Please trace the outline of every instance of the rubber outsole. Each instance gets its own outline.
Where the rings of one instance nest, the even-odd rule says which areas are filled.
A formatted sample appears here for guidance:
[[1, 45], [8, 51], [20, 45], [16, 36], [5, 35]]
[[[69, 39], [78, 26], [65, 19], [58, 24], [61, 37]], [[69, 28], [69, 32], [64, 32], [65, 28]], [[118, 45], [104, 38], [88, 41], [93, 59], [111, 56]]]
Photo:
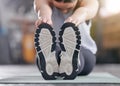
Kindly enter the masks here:
[[[53, 61], [51, 56], [55, 56], [54, 55], [53, 51], [54, 53], [55, 51], [56, 44], [55, 40], [56, 42], [55, 32], [54, 32], [52, 27], [48, 24], [44, 23], [43, 23], [37, 27], [40, 27], [36, 30], [34, 42], [35, 42], [35, 46], [37, 53], [38, 56], [36, 60], [36, 65], [37, 63], [38, 68], [40, 71], [42, 75], [45, 80], [53, 80], [58, 79], [55, 77], [59, 75], [58, 74], [57, 69], [55, 72], [53, 67], [53, 69], [51, 68], [55, 65], [53, 64], [55, 61]], [[38, 39], [42, 36], [40, 35], [42, 31], [47, 32], [43, 30], [48, 30], [46, 31], [50, 32], [50, 34], [52, 38], [51, 41], [52, 39], [52, 44], [49, 44], [49, 42], [42, 43], [44, 44], [40, 43], [40, 39], [41, 41], [45, 39], [44, 38]], [[46, 53], [43, 48], [46, 47], [48, 47], [51, 46], [51, 48], [50, 52], [53, 53], [53, 54], [46, 59], [46, 57], [45, 53]], [[51, 74], [50, 74], [47, 72], [51, 72]], [[48, 36], [47, 33], [46, 36]], [[44, 46], [44, 47], [42, 46], [43, 44]], [[49, 41], [49, 37], [48, 40]], [[53, 59], [55, 60], [55, 58]]]
[[[59, 69], [62, 70], [63, 73], [60, 74], [61, 75], [61, 77], [65, 77], [63, 78], [64, 80], [72, 80], [72, 79], [75, 79], [78, 73], [78, 56], [79, 56], [79, 52], [80, 52], [81, 36], [80, 36], [80, 32], [79, 29], [75, 26], [75, 24], [71, 23], [68, 22], [68, 23], [63, 24], [63, 26], [61, 27], [61, 31], [59, 32], [59, 35], [60, 37], [59, 37], [59, 40], [60, 40], [59, 46], [60, 45], [61, 48], [62, 49], [62, 51], [64, 53], [63, 55], [65, 55], [65, 56], [63, 56], [63, 58], [61, 58], [61, 67], [62, 69]], [[63, 36], [65, 33], [64, 33], [66, 30], [69, 30], [69, 28], [68, 27], [71, 27], [73, 31], [70, 32], [73, 32], [75, 36], [75, 39], [76, 41], [74, 41], [73, 45], [71, 44], [71, 46], [73, 46], [70, 51], [73, 51], [73, 54], [71, 59], [72, 60], [70, 65], [70, 58], [66, 59], [67, 56], [67, 53], [66, 52], [68, 51], [66, 50], [66, 46], [69, 46], [67, 44], [64, 44], [64, 41], [65, 41]], [[70, 74], [65, 71], [71, 71], [71, 73]], [[68, 67], [64, 68], [65, 66], [68, 65]], [[70, 37], [67, 37], [68, 39], [70, 39]], [[72, 48], [74, 47], [74, 52]], [[73, 45], [75, 45], [75, 47]], [[71, 68], [70, 66], [72, 66]], [[63, 70], [63, 69], [65, 69], [65, 70]], [[62, 61], [63, 61], [63, 64]], [[69, 55], [68, 56], [69, 57]], [[62, 59], [64, 59], [62, 60]], [[67, 63], [69, 63], [67, 64]], [[67, 68], [69, 68], [67, 69]], [[70, 70], [70, 69], [72, 69]], [[64, 72], [63, 71], [64, 71]]]

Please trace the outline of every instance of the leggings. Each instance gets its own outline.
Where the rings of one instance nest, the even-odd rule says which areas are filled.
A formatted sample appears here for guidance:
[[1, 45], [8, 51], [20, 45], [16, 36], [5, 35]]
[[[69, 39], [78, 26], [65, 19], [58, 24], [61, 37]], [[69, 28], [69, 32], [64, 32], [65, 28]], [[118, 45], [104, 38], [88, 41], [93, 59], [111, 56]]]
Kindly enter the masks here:
[[83, 47], [81, 47], [80, 54], [79, 59], [80, 57], [81, 66], [80, 64], [79, 69], [78, 76], [82, 75], [80, 76], [84, 75], [87, 75], [92, 72], [93, 69], [96, 63], [96, 56], [89, 50]]
[[[87, 75], [90, 73], [91, 73], [91, 72], [93, 69], [96, 63], [96, 58], [94, 54], [89, 50], [81, 46], [80, 54], [79, 57], [80, 61], [80, 65], [78, 65], [78, 70], [79, 68], [78, 75], [78, 76], [82, 76]], [[59, 55], [61, 51], [60, 47], [57, 46], [56, 49], [56, 56], [58, 63], [59, 64], [60, 64], [60, 60]]]

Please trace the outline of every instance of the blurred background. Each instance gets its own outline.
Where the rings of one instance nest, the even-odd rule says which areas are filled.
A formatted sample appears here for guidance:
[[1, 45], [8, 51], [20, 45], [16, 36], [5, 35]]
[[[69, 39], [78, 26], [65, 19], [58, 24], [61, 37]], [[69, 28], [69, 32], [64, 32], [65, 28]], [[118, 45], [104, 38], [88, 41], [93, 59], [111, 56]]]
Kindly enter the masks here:
[[[34, 47], [34, 34], [35, 28], [34, 23], [37, 18], [37, 14], [34, 11], [33, 4], [33, 0], [0, 0], [0, 63], [1, 65], [6, 64], [34, 64], [35, 62], [36, 53]], [[120, 62], [120, 4], [119, 6], [120, 0], [99, 0], [100, 5], [99, 10], [97, 16], [92, 20], [93, 24], [91, 30], [91, 34], [93, 38], [96, 42], [97, 43], [98, 51], [96, 55], [97, 57], [97, 64], [103, 64], [112, 63], [119, 64]]]

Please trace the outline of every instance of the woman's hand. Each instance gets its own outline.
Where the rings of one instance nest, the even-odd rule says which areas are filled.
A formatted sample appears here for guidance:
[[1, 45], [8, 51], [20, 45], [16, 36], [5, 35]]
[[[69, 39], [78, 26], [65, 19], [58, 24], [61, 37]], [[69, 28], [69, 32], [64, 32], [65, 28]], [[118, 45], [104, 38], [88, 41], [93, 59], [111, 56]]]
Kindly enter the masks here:
[[85, 21], [86, 21], [87, 14], [86, 9], [81, 8], [77, 10], [80, 10], [75, 12], [74, 12], [72, 16], [68, 17], [65, 21], [65, 22], [69, 22], [73, 23], [77, 26], [81, 23]]
[[35, 25], [37, 29], [38, 27], [41, 23], [46, 23], [50, 25], [52, 25], [52, 21], [51, 17], [46, 17], [48, 16], [44, 17], [46, 16], [42, 17], [39, 17], [37, 21], [36, 19]]
[[73, 23], [77, 26], [81, 23], [85, 21], [85, 15], [79, 16], [75, 15], [77, 16], [71, 16], [65, 20], [65, 22], [69, 22]]
[[52, 21], [51, 17], [52, 15], [52, 11], [51, 7], [50, 7], [48, 2], [46, 1], [48, 0], [36, 0], [36, 4], [35, 4], [37, 15], [38, 13], [38, 18], [35, 23], [36, 28], [38, 28], [38, 26], [42, 23], [46, 23], [50, 25], [52, 25]]
[[77, 26], [81, 23], [87, 21], [85, 20], [89, 20], [95, 17], [97, 13], [99, 6], [98, 0], [82, 0], [80, 3], [80, 7], [77, 8], [74, 12], [72, 16], [71, 15], [68, 19], [67, 18], [65, 22], [71, 22], [75, 24]]

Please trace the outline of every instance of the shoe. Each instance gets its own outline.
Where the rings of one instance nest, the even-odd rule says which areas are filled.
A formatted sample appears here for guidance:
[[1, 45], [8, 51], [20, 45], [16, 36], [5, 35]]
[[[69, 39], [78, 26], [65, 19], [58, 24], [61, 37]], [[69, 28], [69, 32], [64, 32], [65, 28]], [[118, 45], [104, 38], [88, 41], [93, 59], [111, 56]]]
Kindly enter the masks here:
[[56, 59], [55, 52], [56, 43], [55, 40], [56, 42], [55, 32], [54, 32], [52, 27], [48, 24], [44, 23], [42, 23], [36, 31], [35, 36], [35, 41], [34, 39], [35, 43], [35, 48], [37, 52], [37, 56], [38, 54], [36, 61], [38, 67], [42, 75], [45, 80], [55, 80], [57, 75], [58, 75], [58, 64]]
[[59, 37], [60, 35], [59, 40], [60, 41], [59, 44], [60, 46], [62, 51], [61, 52], [61, 61], [59, 69], [59, 73], [61, 74], [61, 78], [62, 76], [64, 80], [70, 80], [75, 79], [78, 73], [78, 59], [80, 51], [80, 49], [81, 39], [79, 29], [74, 25], [76, 24], [70, 23], [66, 23], [61, 27], [61, 31], [59, 33]]

